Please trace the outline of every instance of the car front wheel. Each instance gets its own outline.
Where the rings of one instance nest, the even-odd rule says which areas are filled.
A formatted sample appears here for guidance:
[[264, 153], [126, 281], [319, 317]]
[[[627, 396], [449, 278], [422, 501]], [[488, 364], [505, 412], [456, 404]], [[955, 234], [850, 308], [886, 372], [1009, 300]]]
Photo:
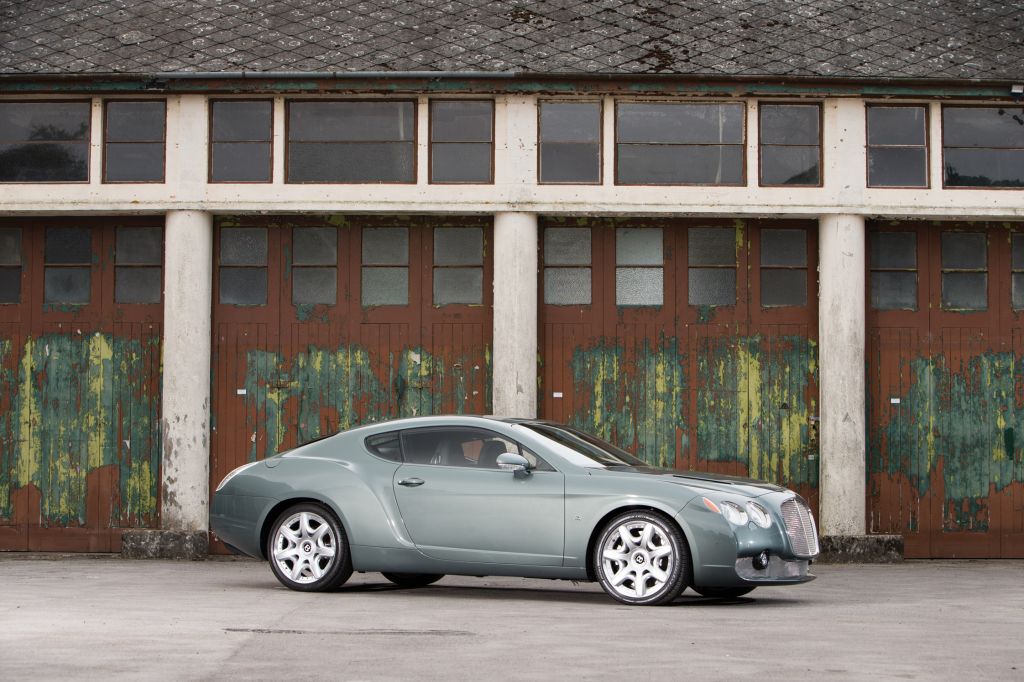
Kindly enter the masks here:
[[319, 505], [304, 503], [290, 507], [281, 514], [274, 523], [269, 534], [267, 555], [273, 572], [280, 582], [288, 588], [300, 591], [324, 591], [333, 589], [343, 584], [353, 572], [347, 539], [340, 523], [331, 511]]
[[683, 591], [689, 582], [690, 560], [688, 545], [680, 530], [668, 519], [659, 514], [643, 511], [629, 511], [612, 518], [601, 532], [593, 557], [594, 572], [603, 589], [613, 598], [623, 603], [633, 605], [659, 605], [671, 602]]

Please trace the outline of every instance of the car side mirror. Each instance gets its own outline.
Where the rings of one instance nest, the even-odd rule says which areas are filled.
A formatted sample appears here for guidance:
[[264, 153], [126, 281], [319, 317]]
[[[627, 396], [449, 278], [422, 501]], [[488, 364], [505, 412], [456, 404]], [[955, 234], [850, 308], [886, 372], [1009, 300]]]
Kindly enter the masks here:
[[498, 456], [496, 461], [498, 468], [509, 471], [512, 471], [516, 478], [522, 478], [530, 475], [530, 466], [527, 459], [521, 455], [516, 453], [503, 453]]

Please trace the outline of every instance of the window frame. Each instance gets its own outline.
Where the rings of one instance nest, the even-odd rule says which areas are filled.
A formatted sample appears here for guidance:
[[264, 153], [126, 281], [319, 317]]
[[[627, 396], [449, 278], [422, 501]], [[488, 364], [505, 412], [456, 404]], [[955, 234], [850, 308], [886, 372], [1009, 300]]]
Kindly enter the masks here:
[[[931, 111], [927, 103], [904, 103], [864, 102], [865, 135], [864, 139], [865, 157], [865, 187], [871, 189], [931, 189], [931, 149], [930, 140], [931, 120]], [[919, 108], [924, 110], [924, 145], [870, 145], [869, 138], [869, 112], [870, 108]], [[923, 185], [870, 185], [870, 152], [871, 148], [894, 149], [914, 149], [923, 148], [925, 153], [924, 169], [925, 181]]]
[[[941, 138], [941, 149], [940, 166], [942, 173], [942, 189], [976, 191], [1024, 191], [1024, 186], [1019, 187], [1007, 186], [980, 186], [950, 185], [946, 183], [945, 160], [947, 146], [945, 140], [945, 116], [947, 108], [997, 109], [1006, 106], [1006, 104], [943, 103], [941, 107], [940, 134]], [[1020, 149], [1024, 151], [1024, 147], [977, 147], [973, 149]], [[953, 147], [953, 149], [966, 149], [963, 147]], [[1019, 102], [1013, 102], [1012, 105], [1019, 105]]]
[[[536, 164], [536, 181], [538, 185], [564, 186], [569, 185], [598, 186], [603, 185], [604, 181], [605, 115], [604, 99], [541, 99], [537, 101], [536, 111], [537, 133]], [[598, 105], [599, 121], [598, 154], [598, 179], [594, 181], [542, 181], [541, 168], [542, 148], [543, 144], [541, 122], [542, 106], [545, 104], [594, 104]], [[581, 142], [563, 143], [564, 144], [590, 144]]]
[[[427, 128], [428, 132], [427, 167], [428, 184], [435, 185], [470, 185], [494, 186], [496, 178], [495, 152], [496, 148], [496, 128], [495, 124], [497, 104], [496, 100], [492, 98], [429, 98], [428, 103], [428, 120]], [[438, 181], [433, 178], [433, 150], [434, 146], [433, 131], [434, 104], [438, 102], [487, 102], [491, 104], [490, 128], [490, 165], [489, 178], [486, 182], [476, 181]], [[441, 141], [440, 144], [481, 144], [481, 141], [467, 142], [449, 142]]]
[[[86, 185], [91, 183], [91, 173], [93, 120], [93, 99], [35, 99], [23, 100], [13, 99], [4, 101], [4, 103], [21, 104], [84, 104], [88, 106], [86, 119], [88, 123], [84, 142], [86, 147], [86, 176], [84, 180], [52, 180], [30, 181], [0, 181], [0, 185], [28, 185], [41, 184], [45, 185], [68, 184]], [[54, 141], [36, 141], [35, 144]], [[33, 144], [33, 141], [25, 141], [24, 144]], [[8, 141], [0, 140], [0, 144], [6, 144]], [[105, 126], [105, 113], [104, 115], [104, 128]]]
[[[166, 98], [127, 98], [125, 99], [104, 99], [102, 117], [102, 159], [101, 184], [166, 184], [167, 176], [167, 150], [168, 110]], [[107, 149], [109, 144], [156, 143], [156, 140], [141, 140], [108, 142], [108, 129], [109, 107], [110, 103], [129, 103], [131, 102], [159, 102], [163, 104], [163, 120], [161, 145], [162, 153], [162, 172], [160, 180], [109, 180], [107, 176], [108, 169], [107, 164], [109, 155]]]
[[[822, 101], [771, 101], [757, 100], [758, 129], [757, 159], [758, 169], [758, 187], [771, 188], [823, 188], [825, 179], [824, 154], [824, 108]], [[782, 184], [764, 183], [763, 178], [763, 156], [764, 147], [809, 147], [814, 145], [785, 145], [769, 143], [764, 143], [762, 136], [764, 106], [786, 106], [815, 106], [818, 110], [818, 161], [819, 175], [817, 184]]]
[[[276, 111], [275, 101], [271, 98], [210, 98], [208, 102], [208, 127], [207, 150], [207, 165], [208, 169], [207, 182], [211, 184], [274, 184], [274, 162], [275, 158], [274, 143], [274, 130]], [[215, 144], [226, 144], [214, 140], [214, 109], [216, 104], [222, 102], [258, 102], [270, 104], [270, 134], [268, 140], [233, 140], [225, 143], [266, 143], [270, 147], [268, 180], [215, 180], [213, 176], [213, 152]]]

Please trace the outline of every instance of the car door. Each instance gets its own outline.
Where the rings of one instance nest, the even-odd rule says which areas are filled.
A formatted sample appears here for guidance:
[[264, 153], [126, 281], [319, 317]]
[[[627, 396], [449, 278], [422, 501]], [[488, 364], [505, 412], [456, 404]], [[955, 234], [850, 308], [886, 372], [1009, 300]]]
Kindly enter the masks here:
[[496, 450], [522, 452], [515, 442], [487, 430], [455, 427], [440, 427], [405, 431], [402, 435], [404, 462], [395, 472], [394, 490], [406, 529], [420, 551], [432, 558], [449, 561], [522, 565], [557, 566], [562, 564], [564, 545], [564, 476], [541, 460], [529, 475], [517, 477], [511, 472], [496, 467]]

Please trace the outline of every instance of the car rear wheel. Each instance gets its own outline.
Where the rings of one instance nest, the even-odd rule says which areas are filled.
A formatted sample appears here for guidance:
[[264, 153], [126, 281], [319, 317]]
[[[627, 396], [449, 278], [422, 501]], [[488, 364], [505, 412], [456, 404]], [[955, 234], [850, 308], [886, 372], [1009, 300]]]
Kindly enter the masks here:
[[423, 587], [434, 583], [445, 576], [442, 574], [426, 574], [385, 572], [381, 574], [388, 580], [398, 586], [408, 588]]
[[675, 525], [662, 515], [643, 511], [629, 511], [612, 518], [601, 532], [593, 556], [594, 573], [602, 587], [611, 597], [623, 603], [633, 605], [659, 605], [671, 602], [683, 591], [689, 582], [690, 558], [686, 539]]
[[303, 503], [290, 507], [278, 516], [269, 533], [267, 553], [272, 571], [281, 583], [291, 589], [301, 591], [324, 591], [333, 589], [343, 584], [353, 572], [347, 539], [340, 523], [331, 511], [318, 504]]
[[694, 586], [694, 591], [704, 597], [722, 599], [734, 599], [740, 597], [749, 593], [755, 589], [755, 587], [738, 587], [734, 588], [726, 587], [698, 587]]

